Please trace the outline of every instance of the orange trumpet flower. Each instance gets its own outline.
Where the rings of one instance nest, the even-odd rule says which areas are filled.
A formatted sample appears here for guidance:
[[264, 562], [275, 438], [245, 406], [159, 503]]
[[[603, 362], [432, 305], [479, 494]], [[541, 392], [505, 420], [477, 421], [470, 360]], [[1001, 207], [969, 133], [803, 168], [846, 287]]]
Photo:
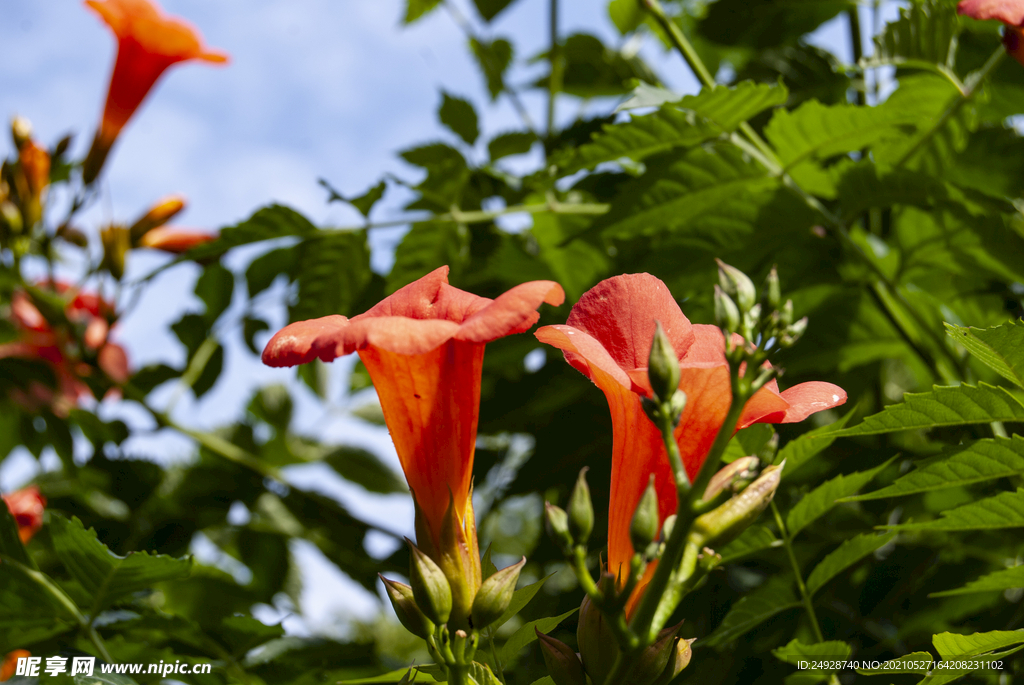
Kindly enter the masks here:
[[163, 15], [158, 6], [149, 0], [86, 0], [85, 4], [97, 13], [113, 32], [118, 42], [118, 49], [102, 119], [83, 169], [83, 180], [89, 184], [98, 176], [106, 157], [121, 130], [126, 124], [165, 70], [177, 63], [192, 60], [199, 60], [215, 63], [225, 63], [228, 59], [226, 54], [204, 48], [199, 33], [185, 21]]
[[43, 516], [46, 500], [35, 484], [14, 492], [0, 497], [6, 505], [14, 518], [18, 528], [19, 538], [23, 544], [28, 542], [43, 525]]
[[565, 300], [561, 286], [551, 281], [532, 281], [515, 287], [491, 301], [448, 285], [448, 267], [442, 267], [399, 290], [363, 314], [351, 318], [335, 315], [291, 324], [272, 336], [261, 357], [270, 366], [291, 366], [319, 359], [327, 362], [356, 351], [369, 372], [416, 505], [417, 544], [441, 566], [452, 585], [456, 615], [467, 614], [481, 579], [471, 496], [472, 469], [478, 421], [483, 355], [486, 342], [529, 329], [540, 318], [536, 310], [542, 302], [558, 306]]
[[[630, 274], [606, 279], [584, 294], [572, 310], [566, 325], [544, 326], [536, 332], [537, 339], [561, 349], [570, 364], [593, 381], [605, 393], [612, 415], [613, 445], [609, 519], [608, 570], [616, 575], [628, 568], [633, 551], [629, 533], [631, 518], [653, 473], [659, 506], [659, 525], [677, 509], [677, 493], [660, 432], [645, 415], [639, 398], [652, 395], [646, 373], [648, 358], [655, 330], [655, 320], [660, 321], [679, 359], [681, 370], [680, 388], [687, 394], [687, 402], [675, 435], [690, 480], [697, 475], [728, 412], [731, 401], [730, 377], [722, 331], [715, 326], [690, 324], [663, 282], [648, 274]], [[830, 383], [812, 382], [800, 384], [780, 393], [774, 380], [748, 400], [736, 430], [758, 423], [787, 423], [800, 421], [816, 412], [843, 404], [847, 393]]]
[[173, 254], [182, 254], [199, 245], [215, 240], [218, 235], [206, 231], [168, 227], [159, 227], [149, 230], [138, 242], [138, 246], [159, 250]]

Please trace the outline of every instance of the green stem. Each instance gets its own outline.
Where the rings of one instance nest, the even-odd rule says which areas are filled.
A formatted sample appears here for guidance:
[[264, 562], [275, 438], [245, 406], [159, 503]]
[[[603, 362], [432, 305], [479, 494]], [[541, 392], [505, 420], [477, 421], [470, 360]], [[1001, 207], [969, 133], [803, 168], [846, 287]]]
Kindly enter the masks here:
[[770, 505], [785, 546], [798, 587], [803, 600], [804, 607], [811, 622], [814, 633], [818, 643], [825, 641], [814, 609], [811, 597], [808, 592], [793, 550], [792, 540], [783, 521], [777, 506], [773, 500]]
[[[847, 11], [853, 61], [854, 65], [859, 65], [863, 56], [862, 43], [862, 37], [859, 14], [859, 7], [856, 5]], [[857, 104], [862, 105], [866, 105], [866, 78], [859, 89], [856, 92]]]
[[90, 620], [84, 615], [72, 599], [46, 575], [23, 564], [16, 560], [5, 555], [0, 555], [0, 561], [21, 573], [31, 581], [38, 585], [74, 620], [96, 649], [100, 657], [109, 663], [114, 663], [101, 638], [91, 624]]
[[558, 93], [562, 86], [562, 65], [558, 34], [558, 0], [549, 0], [549, 31], [550, 49], [549, 54], [550, 72], [548, 88], [548, 95], [546, 129], [547, 137], [552, 139], [555, 129], [556, 102]]

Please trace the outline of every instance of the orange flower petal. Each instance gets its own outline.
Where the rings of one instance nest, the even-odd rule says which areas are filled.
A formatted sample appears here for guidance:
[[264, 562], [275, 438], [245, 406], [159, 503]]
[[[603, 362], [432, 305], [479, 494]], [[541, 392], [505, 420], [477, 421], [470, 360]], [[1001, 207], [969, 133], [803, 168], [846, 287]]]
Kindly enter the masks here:
[[20, 540], [26, 544], [43, 525], [43, 517], [46, 500], [37, 486], [31, 485], [18, 491], [0, 497], [6, 504], [17, 524]]
[[168, 227], [156, 227], [147, 232], [139, 239], [139, 246], [155, 249], [174, 254], [182, 254], [195, 247], [215, 240], [218, 236], [214, 233], [206, 231]]
[[957, 13], [980, 20], [997, 19], [1011, 26], [1019, 26], [1024, 23], [1024, 3], [1020, 0], [964, 0], [957, 5]]

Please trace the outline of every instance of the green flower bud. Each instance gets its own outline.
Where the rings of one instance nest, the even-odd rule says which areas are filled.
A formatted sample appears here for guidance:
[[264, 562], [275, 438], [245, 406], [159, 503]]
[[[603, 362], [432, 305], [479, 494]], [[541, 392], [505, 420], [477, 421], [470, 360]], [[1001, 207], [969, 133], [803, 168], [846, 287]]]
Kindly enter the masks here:
[[551, 678], [556, 685], [586, 685], [586, 677], [580, 660], [568, 645], [539, 631], [535, 627], [535, 632], [539, 642], [546, 667]]
[[697, 518], [694, 522], [688, 543], [699, 549], [705, 545], [713, 543], [720, 545], [731, 541], [748, 527], [770, 503], [781, 481], [782, 465], [766, 467], [757, 480], [741, 492], [719, 507]]
[[746, 456], [739, 458], [728, 464], [712, 476], [704, 493], [703, 500], [707, 503], [727, 488], [731, 488], [734, 482], [752, 478], [755, 474], [760, 462], [756, 456]]
[[563, 551], [570, 549], [573, 545], [573, 540], [569, 530], [568, 514], [561, 508], [546, 502], [545, 505], [545, 520], [547, 529], [550, 536], [562, 547]]
[[677, 638], [667, 666], [658, 682], [658, 685], [667, 685], [673, 681], [675, 677], [687, 667], [692, 657], [692, 651], [691, 644], [695, 642], [696, 638], [687, 639]]
[[643, 494], [634, 512], [630, 528], [630, 538], [635, 552], [643, 552], [659, 533], [659, 516], [657, 495], [654, 486], [654, 475], [652, 474], [647, 488]]
[[20, 116], [15, 116], [11, 121], [11, 129], [12, 139], [17, 150], [19, 150], [27, 143], [31, 140], [33, 132], [32, 123], [27, 119]]
[[593, 528], [594, 520], [594, 513], [589, 488], [585, 478], [589, 467], [584, 467], [579, 474], [577, 482], [570, 496], [568, 508], [568, 530], [576, 544], [585, 544]]
[[675, 514], [670, 514], [665, 520], [662, 525], [662, 539], [666, 541], [671, 537], [677, 518]]
[[482, 583], [473, 601], [471, 613], [472, 625], [474, 629], [480, 630], [498, 620], [510, 605], [522, 567], [527, 562], [524, 556], [520, 562], [498, 571]]
[[777, 310], [781, 303], [781, 290], [780, 283], [776, 267], [773, 266], [766, 279], [763, 294], [769, 310]]
[[0, 219], [10, 228], [11, 232], [16, 234], [21, 232], [23, 228], [23, 222], [21, 214], [14, 203], [4, 200], [0, 202]]
[[734, 332], [739, 328], [740, 322], [740, 314], [736, 304], [717, 284], [714, 291], [714, 311], [716, 324], [720, 327], [730, 332]]
[[637, 664], [631, 671], [626, 681], [632, 685], [652, 685], [659, 680], [669, 664], [675, 650], [676, 634], [682, 623], [675, 626], [663, 629], [653, 644], [643, 651]]
[[[578, 647], [584, 668], [594, 684], [604, 683], [614, 664], [619, 652], [618, 644], [605, 616], [591, 601], [589, 597], [585, 597], [580, 607], [577, 634]], [[614, 576], [605, 573], [599, 585], [607, 597], [615, 583]]]
[[418, 637], [425, 639], [431, 635], [435, 628], [435, 624], [424, 615], [415, 602], [413, 591], [410, 586], [390, 580], [378, 574], [384, 585], [389, 598], [400, 622], [405, 628]]
[[411, 551], [410, 568], [410, 583], [416, 603], [427, 618], [436, 624], [446, 624], [449, 618], [452, 608], [452, 593], [450, 585], [442, 570], [437, 564], [414, 545], [410, 540], [406, 539]]
[[673, 427], [678, 426], [679, 423], [687, 402], [687, 395], [681, 390], [676, 390], [672, 397], [669, 407], [670, 414], [673, 423]]
[[750, 278], [740, 270], [725, 263], [719, 259], [715, 259], [719, 267], [719, 281], [723, 290], [736, 298], [735, 300], [741, 310], [748, 311], [755, 303], [757, 299], [755, 287]]
[[766, 465], [771, 463], [774, 459], [777, 453], [779, 444], [779, 435], [774, 432], [772, 436], [758, 452], [757, 456], [761, 463]]
[[657, 399], [663, 402], [670, 399], [678, 388], [680, 380], [680, 369], [678, 359], [672, 344], [661, 325], [660, 321], [656, 321], [656, 328], [649, 354], [648, 365], [648, 377], [654, 394]]
[[780, 313], [781, 323], [785, 326], [789, 326], [793, 323], [794, 310], [792, 300], [787, 300], [783, 306]]

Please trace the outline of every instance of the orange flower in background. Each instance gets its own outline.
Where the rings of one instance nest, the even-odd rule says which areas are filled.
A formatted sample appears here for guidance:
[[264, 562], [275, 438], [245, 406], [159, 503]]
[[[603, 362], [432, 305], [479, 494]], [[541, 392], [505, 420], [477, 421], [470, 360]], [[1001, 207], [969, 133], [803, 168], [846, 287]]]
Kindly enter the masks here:
[[399, 290], [364, 313], [351, 319], [338, 315], [293, 323], [275, 334], [262, 353], [263, 362], [271, 366], [292, 366], [320, 359], [326, 362], [356, 351], [369, 372], [416, 505], [417, 545], [440, 565], [453, 589], [453, 619], [465, 621], [481, 580], [480, 561], [471, 496], [472, 471], [478, 422], [484, 344], [510, 334], [524, 332], [538, 320], [537, 308], [544, 302], [557, 306], [565, 299], [562, 287], [551, 281], [532, 281], [515, 287], [491, 301], [448, 285], [448, 267], [442, 267]]
[[46, 500], [37, 486], [31, 485], [15, 492], [0, 496], [13, 516], [18, 527], [19, 537], [23, 544], [28, 542], [43, 525], [43, 516]]
[[[729, 367], [724, 355], [725, 337], [717, 326], [690, 324], [663, 282], [648, 274], [631, 274], [606, 279], [583, 295], [572, 310], [566, 325], [546, 326], [536, 332], [537, 339], [563, 350], [566, 360], [604, 391], [611, 411], [613, 430], [612, 474], [609, 513], [608, 570], [614, 574], [628, 565], [633, 553], [629, 530], [633, 513], [653, 473], [659, 506], [659, 524], [677, 509], [677, 493], [660, 432], [643, 412], [639, 398], [651, 395], [647, 374], [648, 357], [655, 330], [655, 320], [660, 321], [678, 356], [681, 369], [680, 388], [687, 394], [687, 402], [675, 435], [689, 477], [696, 477], [728, 412], [731, 399]], [[774, 380], [748, 400], [736, 430], [758, 423], [788, 423], [800, 421], [816, 412], [843, 404], [847, 393], [830, 383], [814, 382], [800, 384], [780, 393]]]
[[[30, 407], [40, 403], [49, 404], [56, 412], [63, 414], [82, 397], [91, 396], [91, 392], [81, 378], [91, 374], [92, 368], [81, 360], [75, 349], [74, 340], [68, 331], [55, 328], [50, 324], [25, 292], [18, 291], [13, 294], [11, 305], [11, 318], [19, 333], [17, 341], [0, 345], [0, 358], [40, 359], [48, 363], [56, 374], [58, 396], [54, 397], [47, 389], [36, 387], [30, 389], [32, 396], [21, 397], [22, 403]], [[65, 306], [65, 314], [70, 324], [81, 328], [81, 337], [85, 350], [95, 354], [97, 364], [114, 383], [124, 383], [129, 376], [127, 356], [123, 348], [109, 340], [110, 321], [115, 317], [115, 306], [93, 293], [76, 292]], [[52, 289], [59, 294], [68, 295], [74, 288], [65, 282], [56, 282]]]
[[229, 60], [226, 54], [205, 49], [198, 31], [180, 19], [165, 16], [154, 2], [147, 0], [86, 0], [85, 4], [96, 12], [111, 29], [118, 41], [118, 49], [102, 119], [83, 169], [83, 179], [89, 184], [97, 177], [105, 159], [118, 135], [163, 73], [174, 64], [191, 60], [199, 60], [215, 63], [224, 63]]
[[215, 240], [219, 236], [210, 232], [192, 229], [185, 229], [170, 227], [160, 227], [149, 230], [139, 241], [138, 246], [159, 250], [173, 254], [182, 254], [199, 245]]
[[1003, 40], [1007, 53], [1024, 66], [1024, 0], [964, 0], [957, 5], [957, 13], [979, 20], [997, 19], [1006, 25]]
[[32, 655], [28, 650], [21, 649], [17, 649], [8, 653], [0, 664], [0, 682], [7, 681], [16, 674], [17, 664], [19, 658], [26, 658]]

